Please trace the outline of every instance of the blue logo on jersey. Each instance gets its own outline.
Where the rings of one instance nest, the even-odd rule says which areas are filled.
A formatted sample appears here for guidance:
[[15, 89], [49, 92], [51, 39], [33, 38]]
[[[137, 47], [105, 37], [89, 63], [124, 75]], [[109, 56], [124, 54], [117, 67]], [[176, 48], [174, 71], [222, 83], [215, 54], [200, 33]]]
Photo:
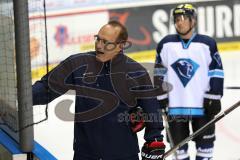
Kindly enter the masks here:
[[199, 65], [195, 62], [190, 59], [178, 59], [176, 62], [171, 65], [171, 66], [176, 73], [183, 85], [185, 87], [192, 78], [199, 67]]

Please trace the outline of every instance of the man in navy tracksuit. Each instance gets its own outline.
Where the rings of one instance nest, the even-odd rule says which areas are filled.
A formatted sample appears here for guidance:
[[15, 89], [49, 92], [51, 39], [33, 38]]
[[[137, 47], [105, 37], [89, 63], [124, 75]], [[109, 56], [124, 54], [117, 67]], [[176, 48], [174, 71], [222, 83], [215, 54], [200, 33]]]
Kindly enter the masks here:
[[159, 94], [157, 89], [153, 88], [147, 71], [139, 64], [123, 54], [123, 50], [126, 45], [128, 36], [126, 28], [117, 21], [111, 21], [103, 26], [95, 37], [95, 47], [96, 51], [73, 55], [62, 62], [49, 73], [33, 85], [33, 105], [46, 104], [63, 94], [69, 90], [76, 90], [75, 115], [74, 138], [74, 160], [139, 160], [138, 155], [139, 149], [136, 131], [142, 128], [143, 123], [138, 121], [133, 121], [134, 118], [128, 114], [131, 110], [136, 110], [136, 107], [140, 106], [146, 115], [153, 114], [158, 116], [158, 120], [149, 118], [145, 123], [146, 127], [144, 138], [146, 141], [142, 149], [142, 158], [148, 160], [159, 159], [164, 152], [165, 145], [162, 141], [163, 137], [161, 133], [163, 129], [161, 115], [159, 116], [159, 110], [156, 97]]

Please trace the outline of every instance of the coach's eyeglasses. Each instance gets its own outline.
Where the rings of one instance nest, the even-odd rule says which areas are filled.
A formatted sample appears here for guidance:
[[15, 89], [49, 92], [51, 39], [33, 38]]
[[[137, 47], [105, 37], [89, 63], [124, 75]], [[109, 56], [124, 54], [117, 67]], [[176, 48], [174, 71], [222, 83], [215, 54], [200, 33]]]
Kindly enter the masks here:
[[123, 48], [126, 49], [130, 47], [131, 47], [132, 44], [131, 43], [127, 41], [123, 41], [111, 42], [107, 40], [100, 38], [99, 35], [94, 35], [95, 42], [99, 42], [103, 43], [105, 51], [106, 50], [110, 50], [108, 51], [113, 50], [117, 47], [118, 44], [122, 43], [124, 46]]

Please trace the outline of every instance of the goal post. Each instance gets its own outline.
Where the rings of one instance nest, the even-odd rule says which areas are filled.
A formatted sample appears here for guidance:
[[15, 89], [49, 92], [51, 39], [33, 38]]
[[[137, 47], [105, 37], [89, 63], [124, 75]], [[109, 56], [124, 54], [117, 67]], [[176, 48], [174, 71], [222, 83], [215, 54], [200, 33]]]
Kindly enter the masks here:
[[0, 2], [0, 71], [0, 129], [4, 131], [8, 135], [18, 143], [19, 149], [23, 152], [32, 152], [34, 143], [33, 138], [33, 115], [32, 102], [31, 75], [31, 71], [29, 36], [28, 0], [6, 0]]
[[13, 0], [14, 19], [15, 27], [15, 36], [16, 58], [16, 63], [17, 81], [18, 105], [19, 127], [19, 137], [20, 149], [24, 152], [31, 152], [33, 148], [33, 126], [29, 124], [33, 124], [33, 117], [32, 100], [31, 77], [31, 69], [30, 54], [29, 35], [29, 31], [28, 0]]

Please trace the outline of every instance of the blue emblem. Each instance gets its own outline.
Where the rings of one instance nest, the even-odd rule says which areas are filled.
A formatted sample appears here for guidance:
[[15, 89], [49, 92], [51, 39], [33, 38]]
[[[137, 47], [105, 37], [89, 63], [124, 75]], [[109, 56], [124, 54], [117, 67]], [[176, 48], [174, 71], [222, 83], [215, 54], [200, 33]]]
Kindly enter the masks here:
[[190, 59], [178, 59], [176, 62], [171, 65], [171, 66], [176, 73], [183, 85], [185, 87], [192, 78], [199, 67], [199, 65], [197, 63]]

